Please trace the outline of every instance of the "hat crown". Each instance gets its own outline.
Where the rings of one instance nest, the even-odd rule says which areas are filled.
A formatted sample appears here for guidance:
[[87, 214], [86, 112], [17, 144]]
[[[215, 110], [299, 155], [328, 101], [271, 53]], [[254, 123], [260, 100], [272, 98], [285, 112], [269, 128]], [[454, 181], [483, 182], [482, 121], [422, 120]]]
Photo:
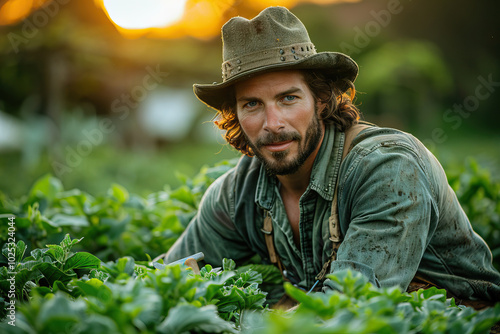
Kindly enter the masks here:
[[311, 43], [308, 33], [305, 27], [299, 19], [287, 9], [283, 7], [269, 7], [264, 10], [258, 15], [250, 20], [240, 17], [235, 17], [229, 20], [222, 28], [223, 54], [223, 61], [227, 61], [245, 55], [272, 49], [278, 47], [283, 47], [300, 43]]
[[342, 92], [350, 88], [349, 81], [354, 82], [358, 72], [358, 65], [349, 57], [339, 52], [317, 52], [309, 37], [307, 30], [300, 20], [285, 7], [270, 7], [265, 9], [254, 18], [250, 20], [240, 17], [235, 17], [229, 20], [222, 28], [223, 53], [222, 72], [222, 82], [210, 84], [194, 84], [194, 92], [199, 99], [216, 110], [220, 110], [232, 92], [233, 86], [236, 82], [247, 79], [254, 75], [277, 70], [319, 70], [329, 79], [337, 83]]

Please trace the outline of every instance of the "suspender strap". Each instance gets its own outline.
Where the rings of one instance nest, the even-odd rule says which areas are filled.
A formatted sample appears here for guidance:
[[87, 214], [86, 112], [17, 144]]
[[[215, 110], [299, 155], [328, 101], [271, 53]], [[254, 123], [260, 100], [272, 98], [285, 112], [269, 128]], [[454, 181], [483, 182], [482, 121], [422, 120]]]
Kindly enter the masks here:
[[[336, 260], [338, 250], [342, 241], [342, 239], [339, 222], [338, 211], [338, 174], [335, 184], [334, 196], [331, 207], [331, 214], [329, 218], [329, 223], [330, 239], [332, 242], [332, 253], [328, 261], [324, 263], [321, 272], [314, 278], [317, 280], [322, 280], [326, 274], [332, 262]], [[355, 137], [363, 130], [369, 127], [369, 125], [358, 123], [349, 128], [345, 133], [345, 135], [341, 161], [342, 162], [351, 149], [351, 145]]]
[[271, 263], [278, 266], [279, 269], [282, 274], [284, 269], [282, 264], [278, 256], [274, 246], [273, 233], [272, 219], [270, 215], [269, 211], [265, 210], [265, 215], [263, 227], [261, 230], [265, 235], [265, 239]]

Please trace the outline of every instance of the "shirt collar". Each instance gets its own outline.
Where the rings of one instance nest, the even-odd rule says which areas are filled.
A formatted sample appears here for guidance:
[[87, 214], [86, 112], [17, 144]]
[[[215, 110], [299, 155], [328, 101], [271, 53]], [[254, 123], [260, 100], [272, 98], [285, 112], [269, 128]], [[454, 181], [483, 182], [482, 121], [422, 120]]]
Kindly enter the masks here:
[[[306, 192], [310, 189], [315, 191], [326, 200], [332, 201], [333, 199], [339, 166], [342, 155], [343, 140], [337, 135], [333, 124], [327, 124], [325, 127], [325, 134], [320, 148], [314, 162], [311, 175], [310, 183]], [[259, 176], [257, 183], [255, 198], [255, 203], [264, 209], [270, 210], [276, 198], [276, 193], [275, 188], [278, 182], [275, 176], [269, 176], [262, 164], [261, 164]]]

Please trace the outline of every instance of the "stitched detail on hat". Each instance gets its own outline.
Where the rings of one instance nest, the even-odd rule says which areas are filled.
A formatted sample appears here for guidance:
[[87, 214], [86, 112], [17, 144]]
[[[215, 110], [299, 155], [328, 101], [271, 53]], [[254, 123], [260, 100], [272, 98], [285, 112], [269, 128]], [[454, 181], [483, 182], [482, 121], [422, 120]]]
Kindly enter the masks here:
[[313, 44], [309, 42], [305, 43], [299, 43], [287, 46], [274, 48], [247, 54], [227, 61], [222, 64], [222, 74], [223, 82], [238, 74], [258, 68], [275, 64], [292, 63], [308, 57], [317, 53]]

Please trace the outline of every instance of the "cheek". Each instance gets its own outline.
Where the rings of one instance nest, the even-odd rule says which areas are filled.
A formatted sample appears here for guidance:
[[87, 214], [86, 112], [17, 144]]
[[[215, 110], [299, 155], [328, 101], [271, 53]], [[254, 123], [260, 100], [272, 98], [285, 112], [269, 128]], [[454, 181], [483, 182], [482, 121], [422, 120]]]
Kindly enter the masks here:
[[257, 135], [260, 130], [260, 122], [259, 118], [254, 115], [242, 115], [238, 114], [239, 120], [239, 121], [241, 128], [245, 133], [248, 136]]

